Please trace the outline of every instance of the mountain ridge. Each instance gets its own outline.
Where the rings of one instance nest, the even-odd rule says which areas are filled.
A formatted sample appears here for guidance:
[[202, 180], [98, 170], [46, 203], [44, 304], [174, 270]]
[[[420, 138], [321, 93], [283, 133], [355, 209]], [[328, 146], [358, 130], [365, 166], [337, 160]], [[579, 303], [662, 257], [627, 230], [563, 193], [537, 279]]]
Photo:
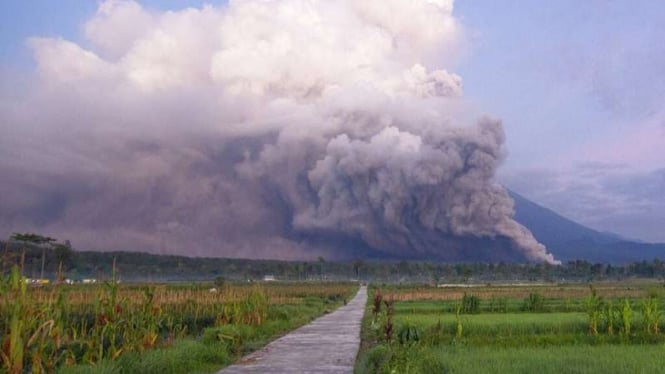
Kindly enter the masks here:
[[546, 246], [557, 259], [562, 261], [583, 260], [606, 263], [624, 263], [665, 257], [665, 243], [649, 243], [628, 239], [614, 233], [597, 231], [565, 217], [546, 207], [540, 205], [524, 197], [513, 191], [509, 190], [509, 194], [515, 203], [515, 219], [530, 230], [537, 239]]

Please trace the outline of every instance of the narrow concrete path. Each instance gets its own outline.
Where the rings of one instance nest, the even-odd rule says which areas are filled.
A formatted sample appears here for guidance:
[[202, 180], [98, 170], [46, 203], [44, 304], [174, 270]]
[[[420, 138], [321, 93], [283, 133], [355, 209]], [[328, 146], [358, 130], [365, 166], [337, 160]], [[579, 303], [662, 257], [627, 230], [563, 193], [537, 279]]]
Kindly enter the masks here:
[[361, 323], [367, 299], [367, 292], [366, 287], [362, 286], [355, 297], [346, 305], [329, 314], [325, 315], [302, 327], [272, 342], [262, 349], [245, 357], [238, 363], [218, 372], [224, 374], [247, 373], [311, 373], [322, 374], [353, 373], [353, 369], [360, 342], [360, 333]]

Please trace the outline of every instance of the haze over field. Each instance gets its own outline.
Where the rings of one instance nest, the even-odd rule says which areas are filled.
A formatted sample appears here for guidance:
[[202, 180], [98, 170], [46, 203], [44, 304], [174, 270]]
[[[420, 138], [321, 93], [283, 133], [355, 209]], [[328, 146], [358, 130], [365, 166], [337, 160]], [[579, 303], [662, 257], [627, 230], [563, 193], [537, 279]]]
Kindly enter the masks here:
[[[452, 0], [307, 1], [303, 0], [255, 1], [249, 0], [166, 11], [141, 6], [137, 1], [103, 1], [83, 25], [81, 41], [47, 36], [31, 37], [27, 42], [35, 57], [35, 80], [17, 92], [5, 89], [0, 102], [0, 232], [35, 231], [71, 240], [81, 248], [149, 250], [155, 252], [234, 257], [295, 258], [379, 256], [451, 259], [520, 259], [555, 262], [555, 258], [514, 217], [513, 201], [495, 177], [507, 154], [503, 124], [463, 92], [463, 80], [454, 70], [472, 50], [474, 36], [454, 13]], [[505, 179], [527, 191], [534, 183], [511, 168]]]

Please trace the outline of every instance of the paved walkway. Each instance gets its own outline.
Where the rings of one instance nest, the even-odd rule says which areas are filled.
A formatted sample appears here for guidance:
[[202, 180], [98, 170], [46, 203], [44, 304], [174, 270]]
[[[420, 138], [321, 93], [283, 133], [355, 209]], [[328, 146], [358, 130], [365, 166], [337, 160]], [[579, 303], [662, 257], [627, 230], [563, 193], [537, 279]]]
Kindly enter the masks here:
[[325, 315], [302, 327], [272, 342], [262, 349], [245, 357], [238, 363], [219, 372], [222, 374], [249, 373], [311, 373], [322, 374], [353, 373], [353, 369], [360, 342], [360, 328], [367, 297], [367, 288], [363, 286], [352, 300], [346, 305], [329, 314]]

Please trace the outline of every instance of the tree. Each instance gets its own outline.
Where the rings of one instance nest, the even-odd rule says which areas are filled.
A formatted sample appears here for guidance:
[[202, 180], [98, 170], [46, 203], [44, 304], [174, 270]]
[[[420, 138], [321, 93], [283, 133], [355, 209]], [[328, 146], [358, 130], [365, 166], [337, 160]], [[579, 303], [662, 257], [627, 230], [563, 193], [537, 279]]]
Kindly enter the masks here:
[[323, 279], [323, 273], [324, 265], [326, 261], [324, 257], [320, 256], [319, 255], [318, 259], [320, 267], [320, 277], [322, 281]]
[[56, 243], [52, 246], [55, 254], [56, 262], [64, 266], [68, 266], [72, 259], [73, 255], [73, 251], [70, 244], [69, 246], [67, 240], [64, 244]]
[[361, 260], [355, 260], [353, 264], [353, 268], [357, 279], [360, 280], [360, 270], [365, 267], [365, 263]]
[[37, 246], [42, 247], [42, 254], [41, 269], [40, 278], [43, 279], [44, 277], [44, 271], [46, 252], [46, 248], [51, 246], [52, 244], [56, 242], [56, 239], [50, 237], [32, 233], [13, 233], [10, 238], [10, 240], [33, 244]]
[[219, 288], [223, 288], [226, 283], [226, 279], [225, 277], [220, 275], [221, 276], [217, 276], [214, 280], [214, 284]]
[[11, 241], [15, 241], [19, 242], [28, 243], [40, 246], [49, 245], [57, 241], [55, 238], [50, 237], [32, 233], [13, 233], [10, 238]]

